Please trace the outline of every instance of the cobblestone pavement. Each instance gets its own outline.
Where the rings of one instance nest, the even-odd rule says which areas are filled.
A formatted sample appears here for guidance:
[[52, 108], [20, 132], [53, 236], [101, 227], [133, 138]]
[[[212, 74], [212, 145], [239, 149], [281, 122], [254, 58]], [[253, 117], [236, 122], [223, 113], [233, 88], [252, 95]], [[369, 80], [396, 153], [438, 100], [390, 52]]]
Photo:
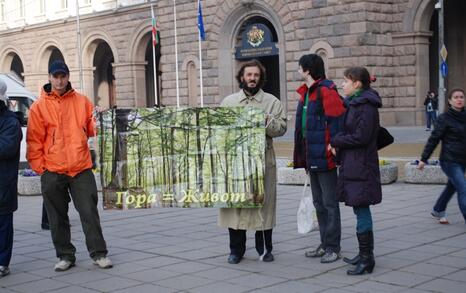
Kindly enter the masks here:
[[[273, 234], [275, 262], [269, 263], [260, 262], [253, 246], [253, 233], [248, 233], [248, 248], [244, 260], [238, 265], [229, 265], [226, 261], [228, 254], [228, 232], [224, 229], [217, 227], [217, 209], [165, 209], [118, 211], [100, 211], [103, 229], [109, 248], [109, 255], [114, 263], [114, 269], [102, 270], [93, 265], [87, 253], [79, 219], [73, 207], [70, 212], [73, 242], [77, 248], [77, 266], [68, 271], [59, 273], [52, 270], [56, 260], [49, 232], [40, 230], [40, 223], [42, 199], [38, 196], [19, 197], [19, 209], [14, 215], [15, 241], [10, 275], [0, 279], [0, 292], [165, 292], [389, 292], [466, 292], [466, 226], [460, 214], [456, 200], [452, 201], [448, 209], [450, 225], [440, 225], [428, 215], [432, 205], [443, 186], [435, 185], [414, 185], [396, 183], [383, 186], [384, 201], [373, 208], [375, 235], [376, 268], [372, 274], [360, 276], [346, 276], [346, 270], [350, 267], [340, 260], [331, 264], [321, 264], [318, 259], [304, 258], [304, 250], [318, 246], [319, 241], [318, 232], [313, 232], [307, 235], [298, 235], [296, 225], [296, 213], [302, 186], [278, 186], [277, 226]], [[355, 219], [351, 208], [342, 205], [342, 256], [353, 256], [357, 249], [355, 233]]]

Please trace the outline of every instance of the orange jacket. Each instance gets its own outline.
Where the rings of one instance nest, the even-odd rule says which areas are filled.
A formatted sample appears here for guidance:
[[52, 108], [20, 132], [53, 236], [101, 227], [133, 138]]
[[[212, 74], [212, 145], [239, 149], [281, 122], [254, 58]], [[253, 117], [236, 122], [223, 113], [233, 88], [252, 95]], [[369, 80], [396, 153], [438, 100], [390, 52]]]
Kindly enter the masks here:
[[60, 96], [53, 92], [50, 84], [46, 84], [43, 89], [39, 98], [31, 107], [28, 118], [27, 137], [27, 152], [26, 157], [31, 167], [36, 173], [41, 174], [46, 170], [67, 175], [73, 177], [83, 171], [92, 167], [92, 162], [88, 145], [88, 138], [95, 135], [95, 122], [92, 114], [93, 110], [93, 105], [86, 96], [80, 94], [73, 90], [69, 83], [66, 93]]

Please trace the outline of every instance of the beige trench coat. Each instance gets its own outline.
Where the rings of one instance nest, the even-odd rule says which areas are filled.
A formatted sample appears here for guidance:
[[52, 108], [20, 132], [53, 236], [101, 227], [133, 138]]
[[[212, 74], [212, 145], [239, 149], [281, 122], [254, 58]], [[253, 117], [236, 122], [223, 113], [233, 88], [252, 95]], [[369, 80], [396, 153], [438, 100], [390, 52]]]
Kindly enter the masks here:
[[271, 229], [275, 226], [276, 220], [276, 185], [277, 181], [276, 168], [276, 162], [272, 138], [281, 136], [285, 133], [287, 128], [285, 111], [281, 102], [276, 97], [261, 90], [254, 96], [248, 98], [242, 90], [237, 93], [231, 95], [227, 97], [222, 101], [221, 106], [231, 107], [236, 106], [251, 106], [263, 109], [268, 118], [267, 119], [268, 125], [266, 129], [266, 147], [265, 156], [266, 160], [265, 175], [265, 198], [262, 208], [221, 208], [219, 214], [219, 226], [227, 228], [246, 230], [266, 230]]

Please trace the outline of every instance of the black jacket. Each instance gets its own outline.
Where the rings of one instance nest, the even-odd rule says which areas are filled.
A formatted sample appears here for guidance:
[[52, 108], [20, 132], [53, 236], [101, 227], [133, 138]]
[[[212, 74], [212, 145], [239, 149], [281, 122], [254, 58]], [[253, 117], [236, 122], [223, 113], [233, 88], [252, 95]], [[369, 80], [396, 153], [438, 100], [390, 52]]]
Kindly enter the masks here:
[[428, 111], [428, 107], [429, 101], [432, 105], [432, 111], [437, 111], [438, 109], [438, 99], [436, 98], [426, 97], [425, 101], [424, 102], [424, 106], [426, 107], [426, 111]]
[[13, 112], [9, 111], [3, 101], [0, 101], [0, 215], [8, 214], [14, 212], [17, 208], [17, 192], [18, 170], [20, 151], [20, 144], [22, 137], [22, 133], [20, 123], [17, 117]]
[[382, 198], [377, 141], [377, 136], [380, 125], [378, 109], [382, 106], [381, 99], [376, 91], [372, 89], [367, 89], [358, 96], [350, 100], [346, 98], [345, 103], [348, 107], [344, 120], [344, 124], [343, 131], [337, 134], [331, 141], [331, 145], [336, 148], [341, 160], [337, 186], [337, 193], [339, 200], [350, 206], [364, 206], [373, 205], [381, 202]]
[[466, 112], [464, 109], [460, 112], [453, 109], [449, 108], [447, 112], [442, 114], [439, 116], [435, 127], [428, 140], [421, 157], [421, 161], [426, 162], [438, 144], [441, 139], [442, 142], [440, 160], [454, 162], [466, 165]]

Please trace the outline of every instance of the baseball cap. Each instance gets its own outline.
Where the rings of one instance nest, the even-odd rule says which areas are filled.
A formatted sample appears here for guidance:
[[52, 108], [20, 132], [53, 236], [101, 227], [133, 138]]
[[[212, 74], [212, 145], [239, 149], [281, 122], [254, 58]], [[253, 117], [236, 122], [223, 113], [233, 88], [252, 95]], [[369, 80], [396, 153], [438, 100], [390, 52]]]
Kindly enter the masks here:
[[53, 74], [52, 75], [59, 73], [69, 74], [69, 69], [65, 62], [60, 60], [53, 61], [49, 68], [49, 74]]
[[8, 96], [6, 95], [7, 87], [6, 83], [2, 80], [0, 80], [0, 99], [1, 101], [5, 101], [5, 103], [8, 99]]

